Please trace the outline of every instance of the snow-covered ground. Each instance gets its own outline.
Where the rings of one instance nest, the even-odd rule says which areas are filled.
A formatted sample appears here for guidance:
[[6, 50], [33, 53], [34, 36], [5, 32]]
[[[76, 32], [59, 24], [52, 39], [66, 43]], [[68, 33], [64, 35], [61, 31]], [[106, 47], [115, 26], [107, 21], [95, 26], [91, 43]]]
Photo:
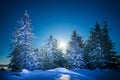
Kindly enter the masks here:
[[55, 68], [57, 69], [52, 69], [44, 71], [37, 70], [35, 71], [29, 71], [25, 69], [22, 70], [22, 72], [7, 72], [9, 71], [4, 72], [0, 71], [0, 80], [120, 80], [120, 71], [113, 71], [103, 70], [105, 71], [101, 70], [92, 70], [94, 71], [90, 70], [81, 69], [79, 70], [70, 70], [63, 68]]

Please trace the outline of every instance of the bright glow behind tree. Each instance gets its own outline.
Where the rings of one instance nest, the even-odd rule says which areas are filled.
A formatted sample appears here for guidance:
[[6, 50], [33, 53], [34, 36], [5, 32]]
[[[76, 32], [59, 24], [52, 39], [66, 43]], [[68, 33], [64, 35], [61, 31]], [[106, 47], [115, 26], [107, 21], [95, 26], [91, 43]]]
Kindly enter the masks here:
[[67, 45], [68, 44], [63, 41], [60, 41], [58, 44], [58, 48], [62, 50], [63, 53], [66, 53]]

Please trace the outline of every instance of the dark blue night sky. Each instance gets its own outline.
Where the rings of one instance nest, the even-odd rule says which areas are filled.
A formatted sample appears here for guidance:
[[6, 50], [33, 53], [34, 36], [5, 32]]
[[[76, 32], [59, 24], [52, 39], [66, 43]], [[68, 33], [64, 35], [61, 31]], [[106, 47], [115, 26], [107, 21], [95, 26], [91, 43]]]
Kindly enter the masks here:
[[120, 36], [119, 38], [120, 30], [120, 1], [118, 0], [0, 0], [0, 64], [5, 64], [9, 63], [9, 59], [7, 57], [10, 51], [11, 38], [16, 26], [17, 26], [17, 23], [23, 15], [25, 10], [28, 10], [28, 12], [30, 16], [32, 21], [33, 31], [35, 34], [37, 38], [33, 41], [34, 47], [39, 48], [43, 41], [47, 39], [48, 39], [49, 35], [53, 34], [52, 35], [59, 40], [64, 40], [62, 41], [68, 42], [72, 31], [73, 31], [74, 28], [76, 28], [77, 32], [82, 36], [84, 40], [87, 40], [88, 38], [89, 32], [96, 22], [97, 20], [101, 25], [105, 19], [106, 20], [108, 24], [108, 27], [110, 32], [110, 36], [112, 40], [115, 44], [116, 50], [120, 55], [120, 48], [119, 50], [120, 44]]

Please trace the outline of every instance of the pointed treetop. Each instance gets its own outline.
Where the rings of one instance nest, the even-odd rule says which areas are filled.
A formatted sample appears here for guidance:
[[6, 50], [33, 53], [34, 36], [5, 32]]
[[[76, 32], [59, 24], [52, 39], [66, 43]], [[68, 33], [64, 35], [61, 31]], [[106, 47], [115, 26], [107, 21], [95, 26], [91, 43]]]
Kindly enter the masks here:
[[74, 25], [73, 33], [76, 33], [76, 25]]
[[103, 23], [103, 29], [104, 35], [108, 35], [109, 32], [108, 31], [107, 22], [105, 20]]
[[96, 22], [95, 26], [97, 30], [100, 30], [100, 26], [98, 22], [96, 20]]
[[25, 10], [24, 16], [29, 17], [28, 12], [29, 11]]
[[75, 30], [74, 28], [73, 33], [76, 33], [76, 29]]
[[51, 34], [49, 38], [50, 40], [54, 38], [53, 37]]
[[72, 37], [77, 37], [76, 29], [74, 29], [72, 35]]
[[50, 34], [50, 38], [53, 38], [52, 34], [51, 36]]
[[105, 27], [107, 27], [107, 22], [105, 20], [103, 23], [104, 28]]

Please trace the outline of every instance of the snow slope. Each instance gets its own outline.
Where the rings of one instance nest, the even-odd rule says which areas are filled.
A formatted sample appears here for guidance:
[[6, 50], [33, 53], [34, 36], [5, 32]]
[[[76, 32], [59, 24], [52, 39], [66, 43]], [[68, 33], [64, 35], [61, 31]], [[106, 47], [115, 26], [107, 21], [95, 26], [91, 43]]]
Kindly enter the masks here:
[[4, 72], [0, 71], [0, 80], [120, 80], [120, 72], [118, 71], [108, 71], [94, 70], [95, 71], [89, 70], [82, 70], [84, 69], [80, 70], [82, 69], [78, 70], [70, 70], [63, 68], [55, 68], [57, 69], [52, 69], [44, 71], [37, 70], [35, 71], [29, 71], [25, 69], [24, 68], [22, 72]]

